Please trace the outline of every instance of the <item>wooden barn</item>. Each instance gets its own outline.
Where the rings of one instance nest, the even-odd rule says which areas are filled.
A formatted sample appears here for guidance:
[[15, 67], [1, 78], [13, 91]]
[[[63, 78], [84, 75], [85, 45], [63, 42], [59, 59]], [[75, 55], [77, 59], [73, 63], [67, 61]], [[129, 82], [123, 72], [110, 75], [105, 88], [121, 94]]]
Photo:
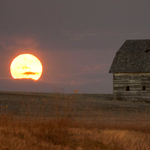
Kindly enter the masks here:
[[150, 101], [150, 40], [126, 40], [125, 42], [117, 52], [114, 59], [109, 71], [109, 73], [113, 73], [113, 91], [114, 99], [118, 100], [122, 100], [145, 101]]

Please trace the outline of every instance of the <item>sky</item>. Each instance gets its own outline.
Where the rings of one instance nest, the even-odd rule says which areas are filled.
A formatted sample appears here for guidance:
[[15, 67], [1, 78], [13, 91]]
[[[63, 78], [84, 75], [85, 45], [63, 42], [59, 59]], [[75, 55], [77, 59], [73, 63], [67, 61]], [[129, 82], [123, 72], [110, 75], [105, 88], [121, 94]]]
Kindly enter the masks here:
[[[35, 92], [55, 92], [72, 93], [76, 90], [79, 90], [79, 93], [113, 93], [113, 75], [108, 73], [115, 54], [122, 45], [127, 39], [150, 39], [150, 0], [90, 0], [23, 0], [25, 1], [17, 0], [1, 0], [0, 3], [0, 91], [12, 91]], [[14, 80], [11, 76], [9, 67], [12, 61], [15, 57], [23, 53], [29, 53], [34, 55], [41, 60], [43, 67], [43, 73], [41, 77], [38, 81], [26, 80]]]

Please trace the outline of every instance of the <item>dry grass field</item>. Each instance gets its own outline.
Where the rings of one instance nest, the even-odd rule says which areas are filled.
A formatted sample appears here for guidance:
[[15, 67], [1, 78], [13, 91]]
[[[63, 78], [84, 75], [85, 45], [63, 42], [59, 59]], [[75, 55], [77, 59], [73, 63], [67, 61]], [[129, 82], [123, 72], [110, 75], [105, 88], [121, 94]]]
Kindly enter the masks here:
[[0, 92], [0, 149], [3, 150], [70, 150], [150, 150], [150, 103], [142, 102], [132, 102], [128, 101], [124, 102], [112, 100], [112, 95], [92, 94], [64, 94], [56, 93], [52, 94], [44, 93], [28, 93], [6, 92]]

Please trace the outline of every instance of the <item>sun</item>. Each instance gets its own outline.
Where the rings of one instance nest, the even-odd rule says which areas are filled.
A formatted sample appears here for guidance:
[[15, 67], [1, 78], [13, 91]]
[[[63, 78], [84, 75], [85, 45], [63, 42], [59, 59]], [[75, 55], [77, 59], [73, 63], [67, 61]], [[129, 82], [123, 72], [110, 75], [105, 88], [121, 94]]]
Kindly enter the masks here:
[[10, 72], [13, 78], [16, 79], [30, 79], [37, 80], [41, 77], [43, 70], [42, 64], [38, 58], [31, 54], [21, 54], [19, 55], [15, 58], [13, 60], [10, 66]]

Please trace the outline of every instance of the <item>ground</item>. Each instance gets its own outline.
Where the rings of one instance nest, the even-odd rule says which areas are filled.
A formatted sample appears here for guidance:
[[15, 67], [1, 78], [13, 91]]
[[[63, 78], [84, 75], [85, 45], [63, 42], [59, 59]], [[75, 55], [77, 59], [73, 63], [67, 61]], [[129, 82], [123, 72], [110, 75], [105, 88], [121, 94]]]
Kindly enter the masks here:
[[86, 150], [98, 150], [96, 149], [111, 150], [146, 150], [150, 150], [150, 104], [145, 102], [118, 101], [114, 101], [111, 94], [81, 94], [41, 93], [28, 93], [6, 92], [0, 92], [0, 113], [1, 111], [0, 120], [0, 149], [53, 149]]

